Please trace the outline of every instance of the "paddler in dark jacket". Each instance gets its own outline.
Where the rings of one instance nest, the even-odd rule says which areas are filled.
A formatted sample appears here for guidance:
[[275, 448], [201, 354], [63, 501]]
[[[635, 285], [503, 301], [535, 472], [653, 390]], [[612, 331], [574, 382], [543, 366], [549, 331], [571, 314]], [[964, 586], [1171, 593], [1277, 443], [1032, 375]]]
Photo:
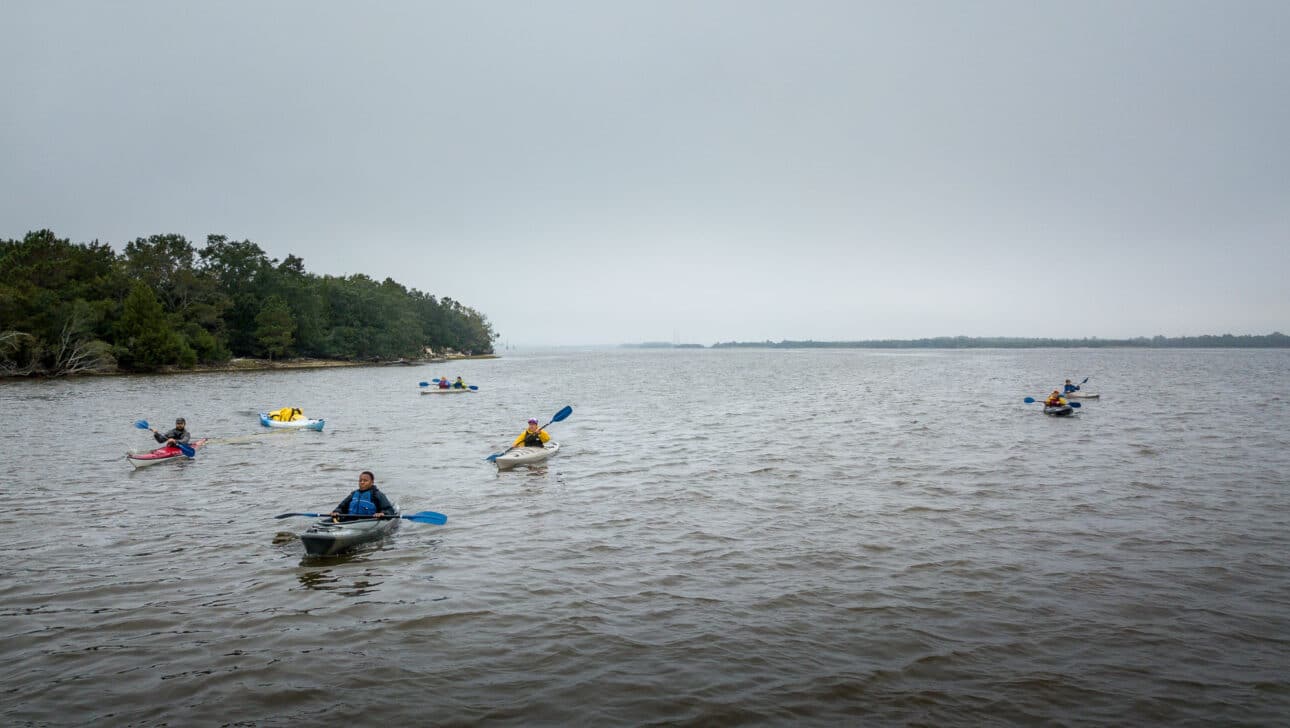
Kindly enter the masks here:
[[394, 511], [394, 507], [385, 495], [374, 487], [374, 474], [370, 471], [363, 471], [359, 477], [359, 488], [347, 496], [330, 514], [334, 521], [339, 521], [343, 515], [358, 516], [375, 516], [380, 517]]
[[526, 430], [520, 434], [514, 442], [512, 447], [543, 447], [545, 443], [550, 440], [550, 435], [538, 426], [538, 420], [534, 418], [529, 418]]
[[165, 445], [173, 447], [177, 442], [184, 443], [188, 443], [190, 439], [190, 435], [186, 428], [186, 420], [181, 417], [176, 419], [175, 428], [168, 432], [163, 434], [153, 428], [152, 432], [156, 441]]

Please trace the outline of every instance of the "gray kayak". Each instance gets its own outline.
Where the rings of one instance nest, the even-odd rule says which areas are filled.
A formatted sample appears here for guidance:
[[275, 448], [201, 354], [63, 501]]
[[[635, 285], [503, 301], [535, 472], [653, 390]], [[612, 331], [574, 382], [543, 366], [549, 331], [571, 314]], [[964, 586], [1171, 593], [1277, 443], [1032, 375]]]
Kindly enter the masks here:
[[1060, 405], [1062, 406], [1052, 407], [1045, 406], [1043, 409], [1044, 414], [1052, 416], [1070, 416], [1074, 414], [1075, 410], [1069, 405]]
[[532, 465], [546, 461], [551, 455], [557, 452], [560, 446], [556, 441], [547, 442], [544, 447], [522, 447], [516, 448], [496, 458], [495, 463], [499, 470], [506, 470], [523, 465]]
[[[385, 518], [381, 519], [367, 518], [334, 523], [329, 517], [316, 522], [299, 536], [308, 555], [323, 556], [336, 554], [366, 543], [384, 539], [397, 528], [402, 519], [397, 518]], [[395, 515], [400, 513], [396, 504]]]

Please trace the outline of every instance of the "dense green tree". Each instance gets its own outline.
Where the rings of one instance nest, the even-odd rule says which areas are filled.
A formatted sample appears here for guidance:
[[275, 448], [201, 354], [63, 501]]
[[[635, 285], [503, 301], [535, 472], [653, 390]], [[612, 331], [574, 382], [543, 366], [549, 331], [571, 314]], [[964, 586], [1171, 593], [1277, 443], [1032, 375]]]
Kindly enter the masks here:
[[165, 365], [177, 364], [190, 367], [195, 363], [196, 355], [193, 350], [176, 331], [171, 328], [163, 309], [152, 290], [142, 282], [135, 282], [124, 302], [122, 316], [117, 325], [117, 345], [113, 348], [118, 361], [123, 368], [138, 371], [151, 371]]
[[420, 356], [426, 348], [490, 354], [496, 335], [483, 315], [449, 298], [440, 299], [388, 279], [378, 282], [365, 275], [319, 276], [308, 273], [301, 258], [289, 254], [282, 262], [268, 257], [258, 244], [211, 234], [200, 251], [181, 235], [156, 235], [127, 242], [120, 256], [104, 243], [77, 244], [42, 230], [29, 233], [21, 240], [0, 240], [0, 374], [59, 374], [115, 367], [137, 370], [225, 361], [231, 356], [287, 355], [347, 359], [382, 359]]
[[285, 301], [277, 295], [271, 295], [265, 301], [263, 308], [256, 317], [256, 339], [270, 359], [285, 354], [293, 342], [294, 321], [290, 309]]

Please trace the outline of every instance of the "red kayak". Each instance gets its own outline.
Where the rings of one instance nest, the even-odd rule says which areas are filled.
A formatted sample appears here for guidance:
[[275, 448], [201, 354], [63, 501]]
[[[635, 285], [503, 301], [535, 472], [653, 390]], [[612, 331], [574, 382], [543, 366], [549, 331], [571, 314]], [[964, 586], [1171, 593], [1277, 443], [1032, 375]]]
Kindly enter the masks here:
[[[164, 446], [151, 451], [142, 453], [134, 452], [127, 452], [126, 459], [136, 468], [184, 458], [182, 451], [174, 446]], [[195, 450], [200, 449], [207, 441], [207, 437], [189, 443]]]

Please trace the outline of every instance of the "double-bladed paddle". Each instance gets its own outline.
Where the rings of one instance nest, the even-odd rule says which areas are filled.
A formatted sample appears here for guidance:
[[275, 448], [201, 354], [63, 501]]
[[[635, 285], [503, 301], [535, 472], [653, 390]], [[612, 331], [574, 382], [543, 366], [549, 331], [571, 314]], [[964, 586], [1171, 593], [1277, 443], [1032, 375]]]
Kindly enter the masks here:
[[[189, 458], [195, 457], [195, 448], [188, 444], [176, 441], [174, 446], [180, 450], [183, 455]], [[154, 433], [158, 431], [151, 428], [149, 424], [146, 420], [137, 420], [133, 425], [139, 429], [152, 430]]]
[[[549, 422], [539, 428], [539, 432], [554, 423], [562, 421], [572, 414], [573, 410], [571, 406], [565, 406], [553, 416]], [[495, 462], [497, 458], [515, 449], [515, 445], [501, 452], [494, 453], [484, 459], [489, 462]]]
[[[1075, 402], [1071, 401], [1066, 403], [1073, 408], [1079, 408], [1083, 405], [1079, 402]], [[1039, 401], [1032, 397], [1026, 397], [1023, 401], [1028, 404], [1035, 403]]]
[[[430, 511], [423, 511], [409, 515], [390, 516], [360, 515], [341, 514], [341, 518], [360, 519], [400, 519], [435, 525], [442, 525], [446, 523], [447, 515]], [[285, 513], [274, 516], [275, 520], [291, 517], [301, 517], [322, 518], [331, 517], [331, 513]]]

